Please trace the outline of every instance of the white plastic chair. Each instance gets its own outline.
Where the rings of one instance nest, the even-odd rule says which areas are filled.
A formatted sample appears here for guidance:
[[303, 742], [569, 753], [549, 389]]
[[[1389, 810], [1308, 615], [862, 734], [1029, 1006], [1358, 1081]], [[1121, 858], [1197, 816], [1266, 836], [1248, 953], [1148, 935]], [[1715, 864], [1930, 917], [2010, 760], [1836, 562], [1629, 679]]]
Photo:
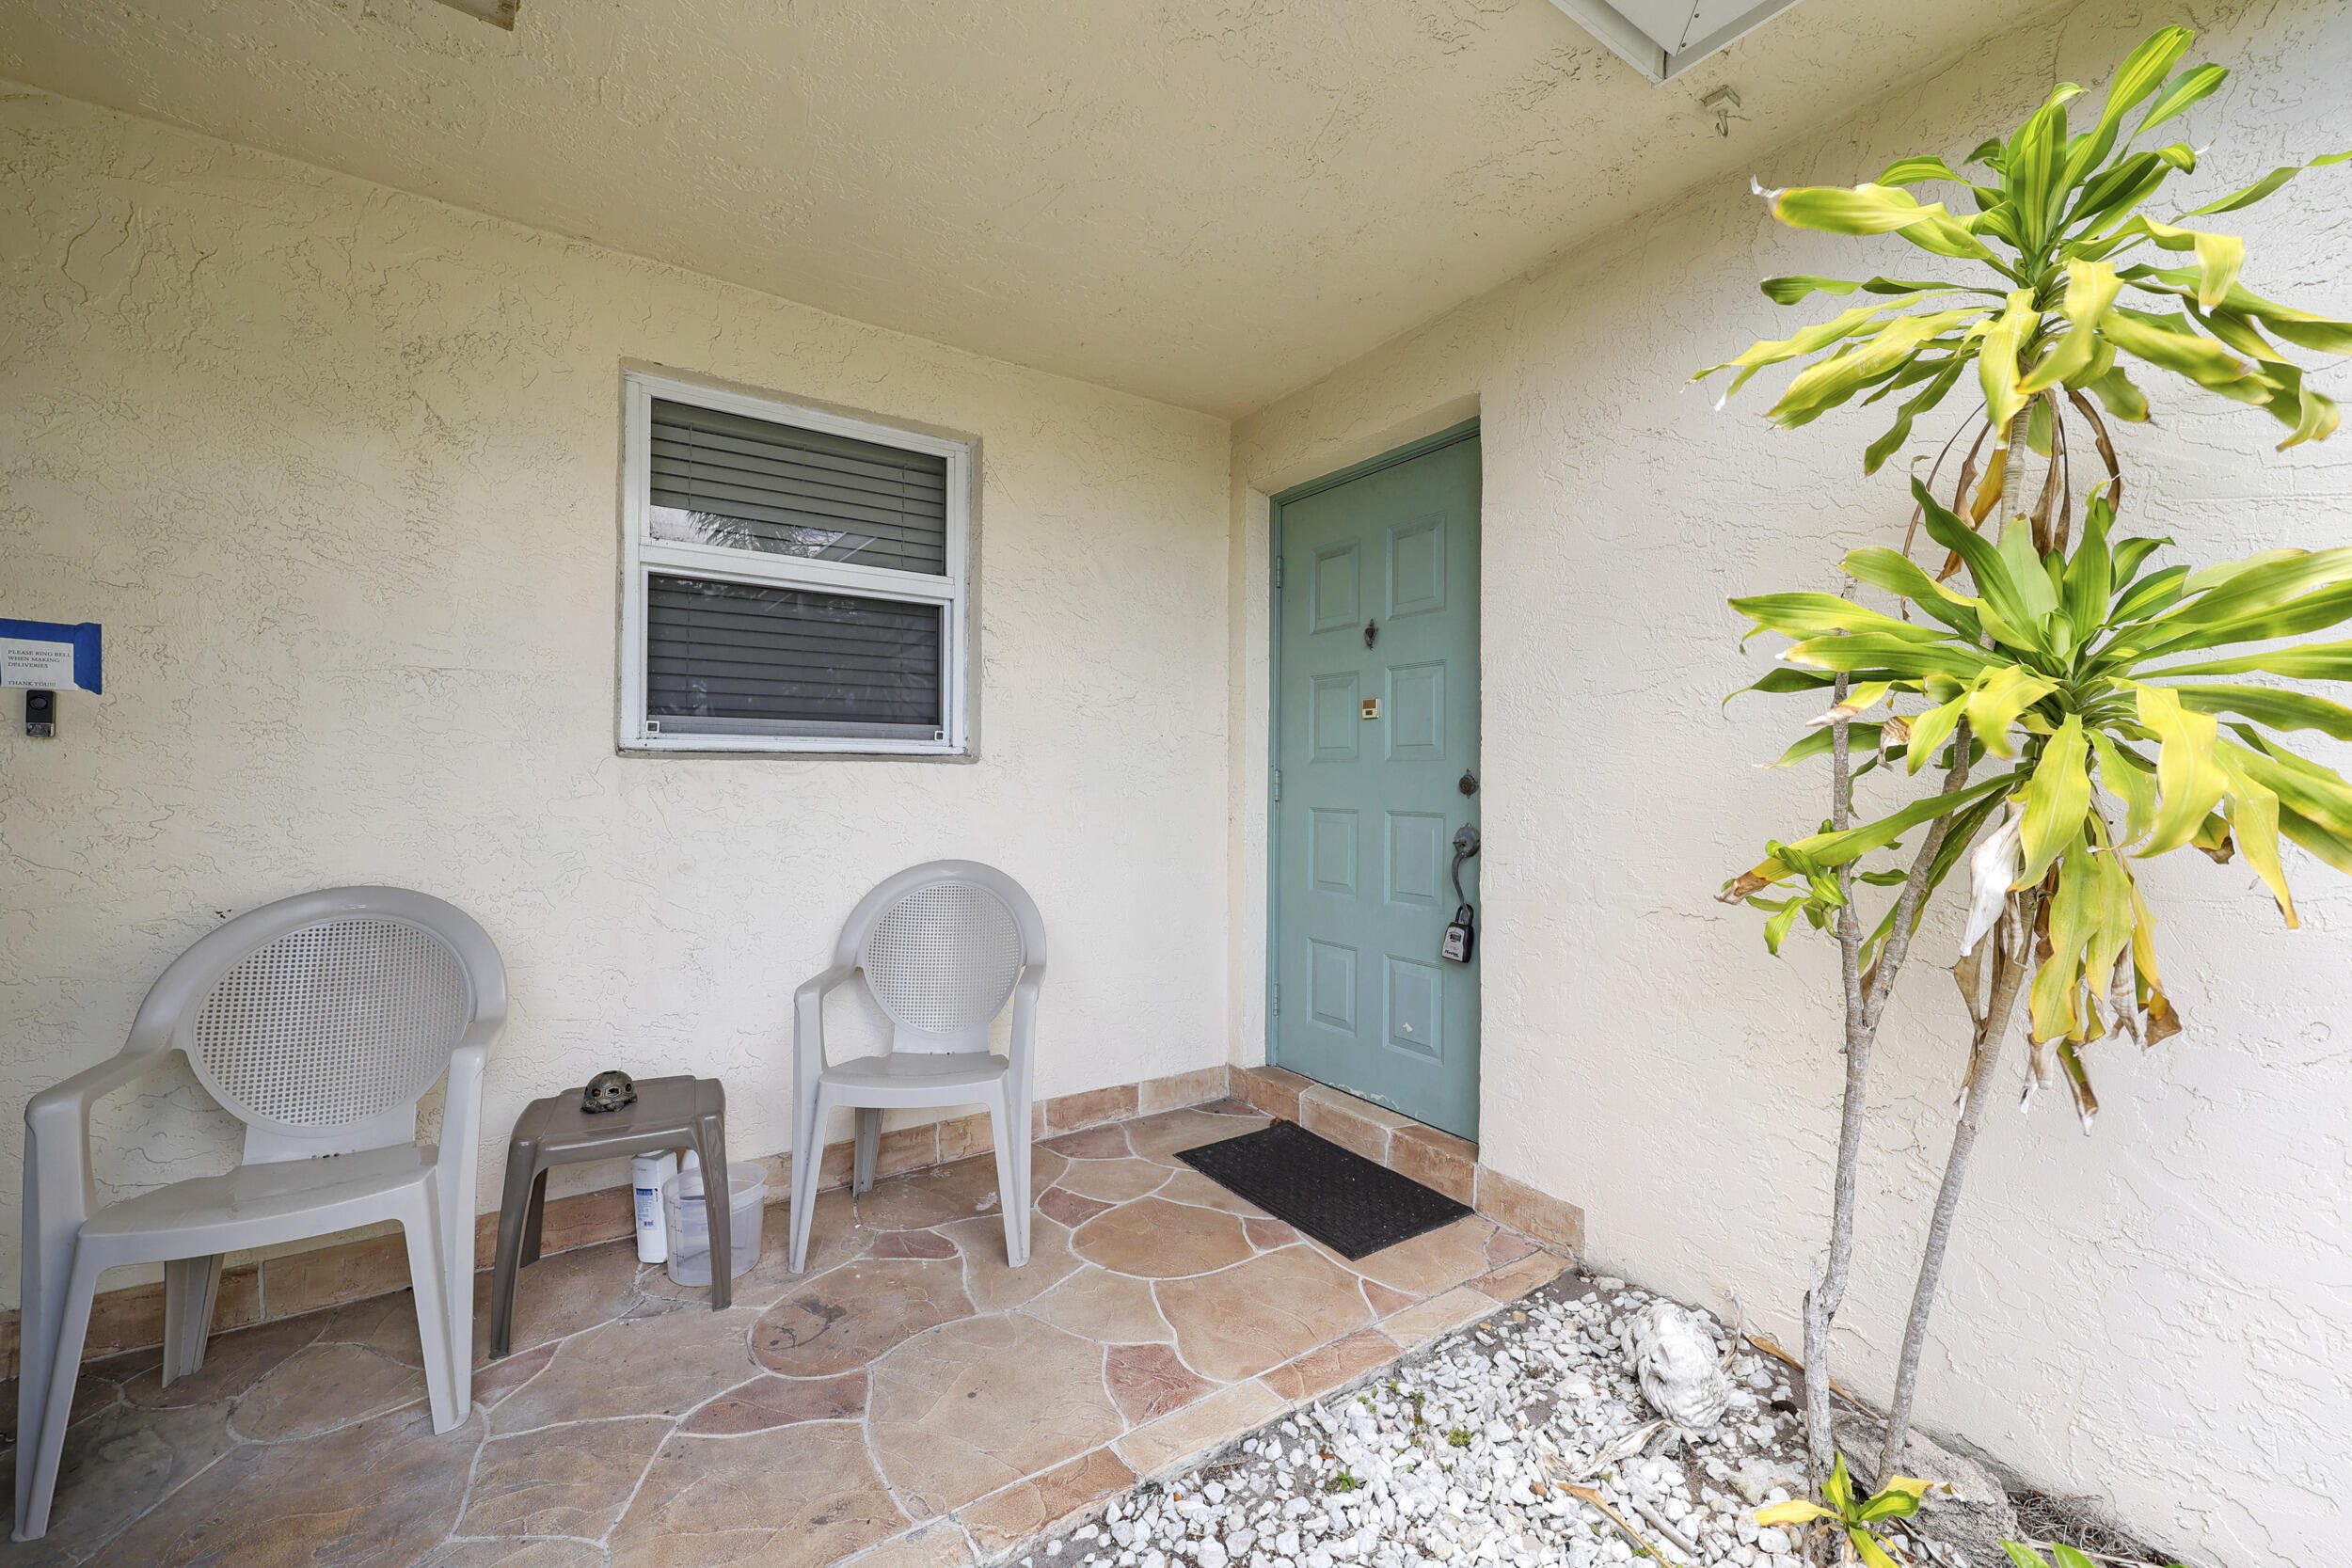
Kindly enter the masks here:
[[[857, 905], [841, 930], [831, 968], [799, 988], [795, 1000], [794, 1130], [788, 1269], [804, 1270], [826, 1119], [834, 1107], [854, 1107], [853, 1188], [864, 1193], [873, 1184], [883, 1108], [985, 1105], [991, 1117], [1009, 1264], [1023, 1266], [1029, 1253], [1031, 1071], [1037, 999], [1045, 970], [1045, 935], [1034, 903], [1011, 877], [977, 862], [941, 861], [910, 867], [879, 885]], [[859, 972], [895, 1028], [889, 1051], [833, 1067], [825, 1062], [823, 1040], [823, 997]], [[1013, 1009], [1008, 1055], [990, 1052], [991, 1026], [1009, 998]]]
[[[440, 899], [395, 888], [341, 888], [296, 895], [250, 911], [209, 933], [170, 964], [146, 995], [121, 1053], [33, 1097], [25, 1112], [22, 1340], [14, 1532], [20, 1542], [45, 1532], [96, 1285], [106, 1267], [164, 1262], [166, 1292], [162, 1380], [166, 1386], [201, 1367], [224, 1254], [391, 1220], [405, 1235], [435, 1432], [457, 1427], [469, 1414], [476, 1164], [484, 1060], [506, 1013], [505, 973], [494, 943], [473, 920]], [[101, 1208], [95, 1199], [87, 1131], [92, 1103], [162, 1063], [172, 1050], [184, 1052], [203, 1087], [247, 1126], [242, 1164], [226, 1175], [183, 1180]], [[446, 1070], [448, 1083], [438, 1148], [416, 1145], [418, 1101]]]

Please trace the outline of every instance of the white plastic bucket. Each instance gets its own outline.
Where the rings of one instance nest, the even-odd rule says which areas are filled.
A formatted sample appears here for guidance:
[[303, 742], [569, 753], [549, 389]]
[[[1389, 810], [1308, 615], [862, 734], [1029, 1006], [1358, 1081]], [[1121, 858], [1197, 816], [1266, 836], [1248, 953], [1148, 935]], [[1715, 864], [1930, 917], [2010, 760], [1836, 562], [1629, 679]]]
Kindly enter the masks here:
[[[702, 1172], [696, 1168], [668, 1179], [660, 1187], [668, 1243], [667, 1272], [672, 1280], [683, 1286], [707, 1286], [712, 1281], [710, 1245]], [[768, 1192], [765, 1168], [756, 1163], [729, 1164], [730, 1277], [742, 1275], [755, 1265], [761, 1252], [763, 1216]]]

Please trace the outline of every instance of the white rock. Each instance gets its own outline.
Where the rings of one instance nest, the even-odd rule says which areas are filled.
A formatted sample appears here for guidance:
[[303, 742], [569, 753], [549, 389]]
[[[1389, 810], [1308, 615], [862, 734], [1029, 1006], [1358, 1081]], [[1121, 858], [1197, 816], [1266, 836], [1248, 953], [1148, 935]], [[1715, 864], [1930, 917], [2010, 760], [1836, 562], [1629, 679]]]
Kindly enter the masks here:
[[1786, 1555], [1790, 1551], [1791, 1544], [1786, 1531], [1776, 1527], [1769, 1527], [1761, 1529], [1754, 1542], [1756, 1550], [1775, 1557]]

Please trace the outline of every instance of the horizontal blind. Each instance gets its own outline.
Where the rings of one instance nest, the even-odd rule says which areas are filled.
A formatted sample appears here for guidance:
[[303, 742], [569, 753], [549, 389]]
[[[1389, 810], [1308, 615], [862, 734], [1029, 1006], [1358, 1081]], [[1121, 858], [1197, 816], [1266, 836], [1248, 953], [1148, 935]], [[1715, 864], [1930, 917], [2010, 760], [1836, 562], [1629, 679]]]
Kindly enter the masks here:
[[653, 537], [940, 576], [946, 574], [946, 457], [656, 398], [651, 404], [651, 527]]
[[790, 734], [933, 739], [944, 731], [942, 607], [810, 590], [740, 584], [653, 573], [648, 578], [645, 712], [666, 733]]

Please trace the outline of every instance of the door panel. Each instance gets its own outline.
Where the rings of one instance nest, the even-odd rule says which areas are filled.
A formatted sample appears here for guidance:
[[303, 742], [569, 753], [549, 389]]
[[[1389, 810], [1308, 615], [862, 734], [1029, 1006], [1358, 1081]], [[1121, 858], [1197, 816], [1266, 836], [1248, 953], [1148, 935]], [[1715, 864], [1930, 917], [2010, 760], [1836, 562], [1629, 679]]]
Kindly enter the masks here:
[[[1477, 1131], [1478, 966], [1441, 960], [1438, 946], [1457, 903], [1449, 876], [1456, 830], [1478, 821], [1478, 800], [1457, 786], [1478, 765], [1479, 448], [1473, 436], [1281, 505], [1279, 538], [1283, 560], [1277, 643], [1275, 855], [1272, 1055], [1278, 1064], [1473, 1140]], [[1477, 860], [1463, 865], [1462, 887], [1475, 903]]]

